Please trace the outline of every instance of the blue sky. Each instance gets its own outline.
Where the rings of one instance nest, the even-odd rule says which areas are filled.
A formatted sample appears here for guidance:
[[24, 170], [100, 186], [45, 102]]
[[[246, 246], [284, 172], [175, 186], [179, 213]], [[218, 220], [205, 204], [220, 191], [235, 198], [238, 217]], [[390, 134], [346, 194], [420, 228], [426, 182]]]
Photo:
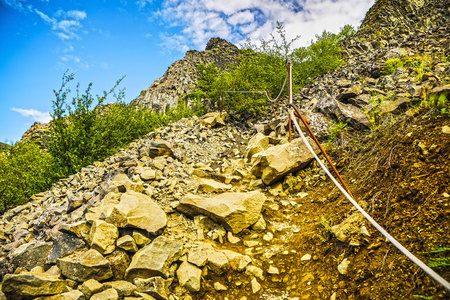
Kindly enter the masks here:
[[121, 87], [126, 89], [126, 102], [130, 101], [139, 95], [140, 91], [149, 87], [154, 80], [162, 76], [172, 62], [183, 57], [188, 49], [203, 50], [209, 38], [218, 36], [239, 45], [248, 37], [255, 41], [269, 38], [278, 21], [284, 24], [288, 38], [301, 37], [295, 46], [306, 46], [313, 37], [325, 30], [336, 32], [347, 23], [357, 27], [375, 0], [136, 0], [103, 1], [99, 0], [0, 0], [0, 141], [11, 143], [20, 140], [21, 136], [34, 122], [48, 122], [52, 111], [53, 89], [59, 89], [62, 75], [67, 69], [76, 73], [72, 88], [79, 82], [82, 92], [91, 81], [95, 95], [110, 89], [118, 79], [125, 75]]

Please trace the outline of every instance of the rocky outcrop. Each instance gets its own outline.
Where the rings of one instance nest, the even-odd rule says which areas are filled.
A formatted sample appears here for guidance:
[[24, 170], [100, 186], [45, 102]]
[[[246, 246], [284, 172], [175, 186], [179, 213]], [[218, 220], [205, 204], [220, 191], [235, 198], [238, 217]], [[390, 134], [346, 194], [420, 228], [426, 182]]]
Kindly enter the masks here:
[[176, 106], [179, 99], [183, 99], [186, 94], [193, 92], [198, 78], [197, 65], [202, 64], [207, 65], [213, 63], [221, 70], [227, 69], [231, 65], [237, 62], [240, 54], [238, 48], [234, 45], [220, 38], [212, 38], [207, 44], [205, 51], [201, 51], [191, 50], [186, 53], [184, 58], [172, 64], [161, 78], [157, 79], [148, 89], [142, 91], [137, 100], [131, 102], [135, 105], [142, 105], [149, 108], [153, 108], [156, 111], [164, 111], [171, 107]]

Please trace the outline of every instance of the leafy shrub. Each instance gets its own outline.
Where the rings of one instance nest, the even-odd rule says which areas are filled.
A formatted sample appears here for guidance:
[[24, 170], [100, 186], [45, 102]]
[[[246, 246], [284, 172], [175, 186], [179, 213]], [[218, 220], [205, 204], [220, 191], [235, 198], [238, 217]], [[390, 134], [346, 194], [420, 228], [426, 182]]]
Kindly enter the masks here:
[[49, 188], [56, 179], [54, 175], [53, 160], [50, 154], [39, 148], [37, 144], [30, 142], [25, 143], [19, 142], [13, 146], [0, 150], [0, 211], [4, 211], [7, 208], [25, 203], [32, 195], [43, 191]]
[[394, 73], [397, 69], [403, 67], [404, 65], [404, 64], [400, 58], [394, 58], [387, 60], [384, 64], [382, 68], [382, 72], [380, 72], [384, 75], [390, 75]]
[[[344, 63], [339, 46], [343, 40], [355, 32], [353, 28], [348, 25], [343, 28], [339, 34], [333, 34], [325, 31], [320, 35], [316, 35], [316, 41], [309, 46], [296, 49], [291, 49], [292, 44], [298, 37], [288, 41], [286, 38], [283, 26], [278, 23], [277, 30], [278, 39], [273, 34], [269, 40], [260, 40], [258, 45], [248, 40], [241, 51], [240, 61], [221, 74], [213, 64], [198, 66], [200, 77], [196, 88], [205, 93], [208, 99], [216, 106], [220, 98], [220, 94], [222, 90], [237, 91], [262, 91], [269, 90], [271, 95], [278, 95], [286, 76], [286, 60], [291, 60], [293, 67], [293, 93], [299, 90], [313, 78], [336, 68]], [[225, 102], [229, 112], [235, 113], [239, 116], [260, 115], [267, 112], [267, 97], [263, 94], [235, 94], [226, 96], [230, 101]], [[287, 95], [287, 88], [281, 95]]]
[[[112, 89], [103, 92], [102, 96], [92, 96], [91, 91], [92, 83], [88, 85], [84, 94], [80, 94], [78, 85], [76, 96], [72, 98], [71, 103], [67, 103], [67, 97], [70, 92], [69, 83], [73, 78], [73, 74], [63, 74], [62, 86], [59, 91], [54, 91], [56, 98], [53, 102], [53, 119], [49, 144], [49, 150], [54, 158], [59, 177], [64, 177], [78, 171], [84, 166], [91, 164], [95, 161], [101, 160], [114, 153], [120, 148], [160, 126], [166, 125], [170, 122], [193, 115], [189, 107], [182, 101], [177, 106], [164, 113], [156, 113], [142, 107], [126, 105], [123, 101], [125, 91], [121, 90], [116, 94], [116, 89], [122, 79], [118, 80]], [[101, 105], [111, 93], [116, 97], [117, 103]]]

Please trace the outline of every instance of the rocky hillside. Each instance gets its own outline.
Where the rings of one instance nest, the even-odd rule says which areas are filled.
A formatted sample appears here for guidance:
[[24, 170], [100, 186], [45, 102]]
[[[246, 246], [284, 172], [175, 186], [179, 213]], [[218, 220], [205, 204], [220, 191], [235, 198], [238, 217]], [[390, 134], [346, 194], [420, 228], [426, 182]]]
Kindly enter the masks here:
[[139, 97], [131, 103], [136, 105], [140, 104], [146, 107], [152, 108], [157, 111], [164, 111], [169, 108], [176, 106], [178, 99], [182, 99], [185, 95], [194, 91], [198, 76], [197, 68], [198, 64], [206, 64], [214, 63], [222, 71], [232, 64], [236, 63], [239, 58], [239, 51], [236, 46], [220, 38], [212, 38], [207, 44], [205, 51], [201, 51], [191, 50], [186, 53], [184, 58], [172, 64], [161, 78], [157, 79], [148, 89], [142, 91]]
[[[367, 222], [338, 191], [313, 159], [296, 134], [289, 144], [285, 107], [280, 104], [278, 118], [235, 122], [215, 112], [200, 118], [184, 119], [142, 137], [102, 162], [98, 162], [55, 184], [49, 191], [33, 196], [29, 203], [5, 212], [0, 221], [0, 271], [2, 278], [0, 298], [15, 299], [241, 299], [448, 299], [450, 295], [404, 256]], [[426, 263], [438, 262], [449, 257], [450, 200], [450, 118], [418, 105], [431, 94], [448, 95], [450, 79], [448, 14], [441, 14], [446, 21], [431, 18], [423, 26], [396, 36], [381, 35], [368, 38], [360, 33], [343, 45], [348, 64], [335, 72], [324, 76], [293, 97], [317, 135], [324, 142], [332, 132], [337, 137], [326, 146], [358, 203], [407, 248]], [[417, 6], [418, 1], [378, 1], [368, 13], [363, 28], [375, 23], [373, 15], [383, 17]], [[439, 1], [420, 1], [427, 5], [408, 14], [396, 14], [399, 24], [420, 20], [420, 12], [446, 11]], [[448, 281], [450, 277], [449, 265], [434, 265], [434, 269]], [[406, 63], [389, 72], [385, 63], [392, 59]], [[166, 75], [164, 86], [177, 77]], [[212, 55], [214, 50], [209, 49], [200, 55]], [[337, 131], [338, 122], [348, 125]]]

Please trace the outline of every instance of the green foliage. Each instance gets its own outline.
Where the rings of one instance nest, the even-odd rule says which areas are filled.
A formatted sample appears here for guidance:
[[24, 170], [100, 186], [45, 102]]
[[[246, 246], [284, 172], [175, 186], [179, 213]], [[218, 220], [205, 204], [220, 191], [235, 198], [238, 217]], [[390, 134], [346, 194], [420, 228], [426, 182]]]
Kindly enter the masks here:
[[437, 247], [424, 254], [435, 255], [439, 255], [439, 257], [433, 257], [429, 258], [428, 266], [432, 268], [450, 267], [450, 257], [445, 254], [450, 251], [450, 248], [444, 247]]
[[335, 138], [340, 137], [343, 135], [347, 127], [347, 123], [344, 123], [340, 121], [336, 124], [331, 127], [331, 133], [329, 139], [329, 141], [333, 141]]
[[204, 115], [207, 111], [207, 108], [205, 104], [205, 99], [207, 98], [207, 94], [204, 92], [200, 90], [187, 94], [184, 98], [188, 103], [191, 102], [191, 107], [192, 111], [196, 116], [200, 116]]
[[39, 148], [37, 144], [30, 142], [25, 143], [19, 142], [13, 146], [0, 150], [0, 211], [4, 211], [7, 208], [25, 203], [32, 195], [43, 191], [49, 188], [56, 178], [54, 177], [53, 160], [50, 154]]
[[[258, 45], [248, 40], [241, 51], [240, 61], [225, 72], [219, 72], [214, 64], [198, 66], [200, 76], [197, 86], [216, 107], [222, 90], [236, 91], [269, 91], [270, 95], [278, 95], [286, 76], [286, 59], [292, 60], [293, 68], [293, 93], [299, 90], [311, 79], [336, 68], [344, 63], [339, 46], [343, 40], [355, 32], [353, 28], [348, 25], [343, 28], [339, 34], [333, 34], [325, 31], [320, 35], [316, 35], [316, 41], [309, 46], [296, 49], [292, 49], [292, 45], [299, 37], [287, 41], [283, 24], [277, 23], [276, 36], [272, 34], [270, 40], [260, 40]], [[240, 116], [259, 115], [267, 113], [267, 97], [263, 94], [233, 94], [224, 96], [226, 101], [225, 106], [229, 112]], [[287, 95], [287, 88], [281, 95]]]
[[414, 298], [421, 299], [429, 300], [433, 300], [433, 297], [431, 296], [415, 295], [413, 295]]
[[394, 73], [397, 69], [403, 67], [404, 65], [401, 59], [399, 58], [394, 58], [387, 60], [384, 64], [382, 68], [382, 72], [380, 72], [384, 75], [390, 75]]
[[443, 91], [439, 93], [433, 93], [429, 95], [427, 101], [425, 101], [426, 105], [430, 108], [434, 109], [435, 108], [439, 110], [442, 115], [450, 115], [450, 104], [448, 100], [448, 92], [444, 91]]
[[[67, 97], [70, 92], [68, 84], [73, 78], [73, 74], [63, 74], [62, 86], [59, 91], [54, 91], [56, 98], [53, 102], [54, 111], [52, 115], [53, 119], [49, 144], [49, 150], [55, 161], [55, 166], [59, 176], [64, 177], [79, 171], [82, 167], [91, 164], [95, 161], [101, 160], [113, 154], [120, 148], [133, 140], [142, 136], [154, 129], [184, 117], [192, 116], [192, 112], [184, 101], [180, 101], [178, 106], [164, 113], [156, 113], [141, 107], [127, 105], [123, 101], [125, 91], [121, 90], [116, 95], [115, 91], [122, 79], [118, 80], [112, 89], [108, 92], [104, 91], [102, 96], [92, 96], [91, 91], [92, 83], [88, 85], [84, 94], [80, 94], [78, 85], [76, 96], [67, 104]], [[110, 93], [116, 97], [117, 103], [101, 106]]]

